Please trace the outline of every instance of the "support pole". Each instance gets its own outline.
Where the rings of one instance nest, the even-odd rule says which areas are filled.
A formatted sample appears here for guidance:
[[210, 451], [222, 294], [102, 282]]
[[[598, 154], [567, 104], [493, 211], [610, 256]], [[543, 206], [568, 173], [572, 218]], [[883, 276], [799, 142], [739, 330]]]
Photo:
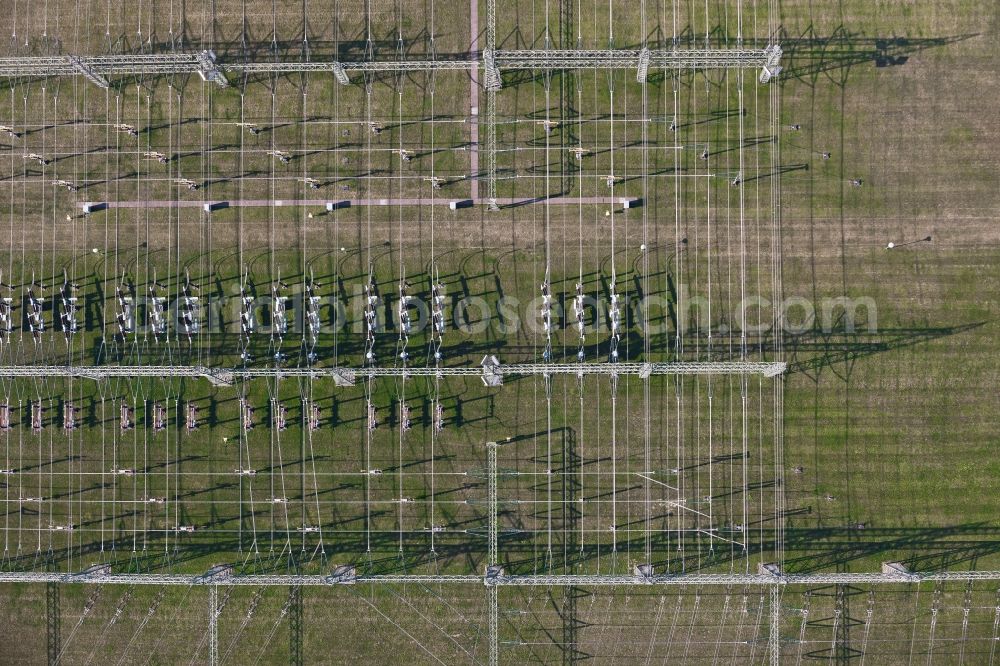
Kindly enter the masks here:
[[770, 587], [770, 619], [768, 648], [769, 646], [770, 662], [771, 666], [780, 666], [780, 646], [779, 641], [780, 631], [780, 585], [776, 583]]
[[210, 666], [216, 666], [218, 663], [218, 634], [217, 630], [218, 606], [218, 586], [212, 583], [209, 587], [209, 662]]
[[484, 72], [484, 78], [487, 95], [486, 105], [487, 109], [486, 120], [487, 196], [487, 210], [492, 211], [498, 211], [499, 207], [496, 200], [496, 160], [497, 146], [496, 123], [496, 92], [500, 90], [502, 83], [499, 69], [496, 65], [494, 58], [496, 46], [496, 0], [487, 0], [486, 46], [483, 52]]
[[498, 530], [497, 526], [498, 514], [497, 483], [497, 446], [495, 442], [487, 442], [488, 464], [488, 564], [496, 567], [498, 556]]
[[498, 616], [498, 587], [495, 580], [503, 574], [498, 562], [498, 516], [497, 483], [498, 472], [497, 467], [497, 444], [493, 442], [487, 442], [488, 469], [488, 564], [486, 569], [485, 582], [488, 591], [489, 617], [488, 621], [489, 641], [489, 665], [494, 666], [499, 665]]
[[492, 55], [496, 49], [496, 0], [487, 0], [486, 44], [484, 52], [484, 59], [489, 53], [492, 61]]
[[498, 634], [499, 630], [498, 621], [498, 587], [495, 585], [488, 586], [489, 609], [489, 662], [490, 666], [498, 666], [499, 662], [499, 651]]
[[493, 213], [500, 210], [497, 202], [496, 185], [497, 169], [496, 162], [497, 144], [496, 121], [496, 90], [487, 88], [486, 141], [487, 183], [487, 209]]
[[1000, 644], [1000, 588], [998, 588], [994, 616], [992, 638], [990, 645], [990, 656], [989, 663], [992, 664], [994, 663], [997, 645]]

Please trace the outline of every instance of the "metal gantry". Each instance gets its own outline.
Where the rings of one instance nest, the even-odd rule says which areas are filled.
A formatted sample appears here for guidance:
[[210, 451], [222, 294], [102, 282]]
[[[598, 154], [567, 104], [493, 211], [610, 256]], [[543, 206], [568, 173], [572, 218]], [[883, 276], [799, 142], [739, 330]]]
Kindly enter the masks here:
[[133, 76], [193, 73], [201, 73], [206, 80], [215, 80], [212, 73], [219, 71], [219, 66], [215, 65], [215, 56], [209, 51], [188, 53], [126, 54], [91, 56], [33, 56], [0, 58], [0, 77], [11, 78], [66, 76], [81, 74], [100, 87], [109, 87], [105, 77], [115, 75]]
[[556, 575], [510, 575], [490, 572], [486, 575], [385, 574], [381, 575], [349, 575], [237, 574], [207, 583], [202, 575], [180, 574], [100, 573], [0, 572], [0, 583], [38, 583], [126, 585], [290, 586], [326, 586], [342, 584], [485, 584], [491, 586], [554, 587], [610, 587], [640, 585], [665, 586], [742, 586], [766, 588], [793, 585], [892, 585], [956, 581], [1000, 581], [1000, 570], [954, 571], [916, 572], [902, 575], [895, 573], [822, 573], [771, 575], [765, 574], [698, 573], [643, 575], [562, 574]]
[[[496, 48], [496, 0], [487, 0], [486, 41], [482, 53], [407, 60], [217, 62], [214, 52], [0, 58], [0, 77], [15, 79], [81, 75], [99, 87], [109, 88], [111, 76], [150, 76], [170, 74], [198, 74], [203, 80], [227, 86], [225, 70], [243, 74], [272, 75], [290, 73], [328, 72], [341, 84], [350, 85], [352, 73], [395, 73], [482, 68], [486, 100], [486, 200], [491, 210], [497, 210], [497, 94], [502, 88], [502, 70], [635, 69], [637, 81], [645, 84], [649, 69], [761, 69], [760, 83], [766, 83], [780, 74], [781, 48], [773, 44], [764, 49], [577, 49], [505, 50]], [[488, 485], [488, 557], [483, 575], [357, 575], [352, 566], [336, 567], [330, 575], [247, 574], [213, 571], [202, 575], [114, 573], [104, 565], [78, 573], [30, 572], [0, 572], [0, 582], [63, 584], [81, 583], [94, 584], [209, 586], [209, 664], [218, 662], [218, 586], [322, 586], [352, 584], [484, 584], [488, 594], [489, 664], [499, 663], [499, 587], [504, 586], [742, 585], [768, 587], [771, 595], [770, 658], [776, 664], [779, 656], [780, 587], [791, 584], [911, 584], [934, 580], [1000, 580], [1000, 571], [911, 573], [903, 567], [886, 566], [881, 573], [784, 574], [774, 569], [755, 574], [696, 573], [655, 575], [650, 571], [633, 575], [506, 575], [499, 562], [497, 476], [497, 445], [487, 443]], [[244, 379], [289, 377], [332, 378], [338, 386], [351, 386], [357, 378], [425, 376], [480, 376], [488, 386], [500, 386], [504, 376], [600, 375], [649, 377], [653, 375], [756, 375], [773, 378], [786, 372], [786, 363], [757, 361], [673, 362], [488, 364], [446, 367], [370, 367], [224, 368], [201, 366], [117, 366], [0, 366], [0, 377], [79, 377], [97, 380], [134, 376], [199, 377], [224, 386]]]
[[781, 49], [774, 46], [763, 49], [610, 49], [597, 50], [553, 49], [497, 50], [494, 31], [488, 25], [485, 47], [480, 58], [471, 59], [466, 55], [430, 59], [335, 61], [248, 61], [218, 62], [212, 51], [153, 54], [129, 54], [86, 56], [33, 56], [0, 58], [0, 78], [45, 77], [83, 75], [97, 85], [108, 87], [107, 76], [136, 76], [178, 74], [200, 74], [204, 80], [223, 86], [228, 84], [223, 71], [254, 74], [331, 72], [340, 83], [350, 83], [350, 73], [393, 73], [438, 70], [467, 70], [478, 65], [484, 69], [486, 87], [500, 89], [499, 74], [502, 70], [535, 69], [629, 69], [654, 68], [673, 69], [768, 68], [770, 78], [780, 71]]
[[218, 594], [218, 586], [212, 583], [209, 587], [209, 657], [208, 661], [211, 666], [215, 666], [218, 662], [218, 617], [219, 613]]
[[677, 361], [656, 363], [524, 363], [492, 365], [487, 368], [473, 365], [441, 367], [434, 366], [345, 368], [341, 367], [255, 367], [229, 368], [188, 365], [161, 366], [157, 365], [116, 366], [112, 365], [10, 365], [0, 366], [0, 378], [76, 377], [97, 380], [133, 377], [181, 377], [204, 378], [220, 385], [230, 385], [239, 380], [259, 378], [332, 378], [338, 385], [351, 386], [358, 379], [374, 377], [406, 377], [483, 376], [487, 372], [492, 376], [573, 375], [580, 377], [587, 375], [632, 375], [646, 378], [652, 375], [759, 375], [769, 378], [783, 375], [788, 365], [783, 362], [749, 361]]
[[82, 75], [92, 83], [101, 88], [107, 89], [110, 85], [106, 78], [97, 72], [93, 66], [77, 56], [70, 55], [66, 57], [66, 62], [73, 68], [74, 72]]
[[[45, 583], [49, 590], [57, 590], [59, 584], [85, 583], [98, 585], [209, 586], [209, 664], [218, 664], [218, 617], [221, 610], [218, 599], [219, 585], [264, 587], [288, 584], [301, 601], [301, 586], [404, 584], [428, 585], [484, 583], [487, 592], [488, 664], [499, 665], [499, 586], [575, 587], [668, 586], [759, 586], [769, 589], [769, 612], [768, 662], [779, 665], [781, 657], [780, 625], [782, 587], [789, 585], [821, 586], [832, 585], [914, 585], [926, 582], [963, 581], [969, 584], [974, 581], [1000, 581], [1000, 571], [971, 571], [913, 572], [898, 562], [883, 563], [881, 573], [833, 573], [785, 574], [775, 565], [761, 564], [758, 574], [725, 574], [699, 573], [654, 575], [651, 568], [637, 566], [633, 575], [506, 575], [499, 565], [497, 495], [497, 445], [491, 441], [487, 445], [488, 487], [488, 560], [483, 575], [428, 575], [414, 574], [358, 575], [354, 567], [347, 565], [336, 566], [329, 575], [300, 575], [264, 574], [232, 575], [231, 565], [219, 565], [201, 575], [112, 573], [107, 565], [96, 565], [80, 573], [63, 574], [48, 572], [0, 572], [0, 583]], [[1000, 623], [1000, 605], [998, 605], [996, 625]]]
[[[497, 92], [502, 88], [502, 78], [494, 56], [496, 48], [496, 0], [487, 0], [486, 39], [486, 46], [483, 52], [484, 86], [486, 90], [487, 124], [486, 131], [487, 191], [487, 209], [491, 211], [498, 211], [496, 188], [496, 169], [497, 137], [496, 118]], [[478, 178], [478, 174], [473, 174], [473, 178]]]
[[648, 68], [673, 69], [761, 69], [760, 83], [767, 83], [780, 73], [781, 48], [775, 44], [763, 49], [544, 49], [498, 50], [496, 40], [496, 15], [495, 0], [487, 0], [486, 43], [479, 59], [477, 54], [462, 54], [452, 57], [398, 60], [316, 61], [238, 61], [218, 64], [214, 52], [207, 50], [190, 53], [132, 54], [89, 56], [51, 56], [0, 58], [0, 78], [18, 78], [81, 75], [102, 88], [110, 87], [107, 77], [114, 75], [137, 76], [196, 73], [204, 80], [226, 87], [228, 82], [223, 70], [246, 74], [270, 75], [294, 73], [330, 72], [340, 84], [349, 85], [351, 73], [398, 73], [440, 70], [468, 70], [473, 67], [482, 67], [484, 87], [486, 91], [486, 133], [485, 142], [487, 206], [490, 211], [499, 210], [496, 190], [497, 170], [497, 94], [502, 88], [502, 70], [636, 69], [639, 83], [646, 83]]
[[765, 49], [621, 49], [586, 50], [542, 49], [538, 50], [495, 51], [494, 58], [499, 69], [634, 69], [638, 71], [644, 68], [677, 69], [751, 69], [762, 68], [768, 63], [769, 51]]
[[486, 444], [488, 463], [488, 523], [487, 527], [488, 537], [488, 552], [487, 565], [484, 575], [484, 583], [487, 587], [488, 611], [489, 663], [493, 666], [499, 665], [499, 620], [497, 579], [502, 576], [502, 570], [499, 566], [498, 559], [498, 498], [497, 483], [498, 479], [497, 464], [497, 445], [494, 441]]
[[497, 444], [489, 441], [486, 446], [487, 450], [488, 506], [488, 566], [498, 566], [498, 501], [497, 478]]
[[780, 662], [780, 585], [772, 585], [769, 591], [770, 612], [769, 633], [768, 647], [771, 666], [779, 666]]

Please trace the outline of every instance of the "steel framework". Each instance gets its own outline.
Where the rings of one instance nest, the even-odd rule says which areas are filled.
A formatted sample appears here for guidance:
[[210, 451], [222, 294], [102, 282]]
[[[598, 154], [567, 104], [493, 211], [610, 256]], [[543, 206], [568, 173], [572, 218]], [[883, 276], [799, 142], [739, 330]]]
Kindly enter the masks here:
[[496, 93], [501, 89], [502, 83], [501, 73], [495, 59], [496, 43], [496, 0], [487, 0], [486, 37], [486, 47], [482, 53], [483, 59], [485, 88], [487, 93], [487, 126], [486, 147], [487, 169], [487, 209], [491, 211], [499, 210], [496, 192], [496, 177], [497, 167], [496, 163], [497, 141], [496, 114]]
[[769, 627], [769, 637], [768, 644], [770, 665], [777, 666], [780, 662], [780, 585], [773, 585], [769, 591], [770, 616]]
[[70, 55], [66, 57], [66, 60], [75, 71], [85, 77], [92, 83], [100, 87], [105, 89], [109, 87], [109, 82], [102, 76], [91, 66], [78, 57]]
[[484, 581], [487, 587], [488, 605], [488, 613], [489, 663], [493, 666], [499, 665], [499, 631], [498, 588], [495, 581], [503, 574], [498, 564], [498, 539], [497, 446], [495, 442], [488, 442], [486, 446], [488, 463], [488, 561]]
[[[499, 664], [499, 622], [498, 599], [500, 586], [574, 587], [659, 585], [730, 586], [756, 586], [767, 588], [769, 593], [769, 624], [768, 657], [771, 664], [780, 664], [781, 587], [789, 585], [911, 585], [926, 582], [1000, 580], [1000, 571], [974, 571], [912, 572], [899, 563], [883, 563], [882, 573], [837, 573], [783, 574], [775, 565], [762, 565], [758, 574], [679, 574], [655, 575], [637, 566], [635, 575], [506, 575], [498, 565], [497, 466], [497, 446], [491, 441], [487, 446], [489, 510], [488, 514], [489, 560], [483, 575], [356, 575], [353, 567], [338, 566], [328, 575], [215, 575], [212, 571], [199, 575], [159, 574], [111, 574], [106, 565], [98, 565], [79, 573], [62, 574], [46, 572], [0, 572], [0, 582], [29, 583], [46, 583], [50, 597], [59, 584], [87, 583], [93, 584], [209, 586], [209, 663], [218, 663], [217, 621], [219, 612], [218, 589], [219, 585], [260, 586], [289, 585], [301, 603], [301, 586], [322, 586], [368, 584], [483, 584], [486, 588], [488, 604], [488, 662], [493, 665]], [[296, 640], [296, 626], [292, 626], [292, 642]], [[302, 621], [293, 617], [293, 625]], [[293, 648], [293, 656], [302, 654]]]
[[490, 210], [499, 210], [496, 192], [497, 154], [496, 94], [502, 87], [501, 71], [523, 69], [559, 70], [580, 69], [636, 69], [638, 82], [645, 83], [649, 68], [682, 69], [761, 68], [760, 82], [766, 83], [780, 72], [781, 49], [776, 44], [763, 49], [620, 49], [586, 50], [578, 49], [500, 50], [496, 49], [495, 0], [488, 0], [487, 8], [486, 43], [479, 60], [465, 57], [398, 60], [318, 61], [269, 61], [217, 63], [214, 52], [80, 56], [74, 55], [0, 58], [0, 77], [11, 78], [81, 75], [102, 88], [111, 86], [106, 77], [112, 75], [143, 76], [198, 73], [204, 80], [223, 86], [229, 85], [223, 70], [247, 74], [267, 75], [309, 72], [330, 72], [340, 84], [350, 84], [350, 73], [398, 73], [440, 70], [468, 70], [473, 67], [483, 67], [486, 93], [486, 152], [487, 205]]
[[731, 574], [695, 573], [651, 575], [508, 575], [490, 572], [483, 575], [430, 575], [408, 574], [364, 575], [317, 575], [257, 574], [235, 575], [207, 582], [202, 575], [180, 574], [15, 572], [0, 572], [0, 583], [39, 583], [125, 585], [291, 586], [325, 586], [345, 584], [483, 584], [489, 587], [509, 586], [562, 587], [608, 587], [637, 585], [684, 586], [753, 586], [760, 587], [798, 585], [874, 585], [956, 581], [1000, 581], [1000, 571], [938, 571], [934, 572], [893, 573], [821, 573], [773, 575], [769, 574]]
[[210, 584], [209, 589], [209, 657], [208, 661], [211, 666], [215, 666], [218, 662], [218, 618], [220, 610], [218, 600], [218, 588], [217, 584]]
[[[152, 76], [174, 74], [198, 74], [206, 81], [228, 86], [224, 71], [255, 75], [328, 72], [341, 84], [349, 85], [351, 73], [395, 73], [482, 68], [486, 100], [486, 152], [487, 206], [497, 211], [497, 94], [502, 88], [502, 70], [635, 69], [637, 82], [645, 84], [649, 69], [761, 69], [760, 82], [765, 84], [780, 73], [781, 48], [774, 44], [764, 49], [703, 49], [497, 50], [494, 0], [487, 0], [486, 40], [483, 52], [442, 58], [401, 60], [217, 62], [212, 51], [188, 53], [0, 58], [0, 78], [20, 78], [81, 75], [99, 87], [110, 87], [109, 76]], [[653, 574], [651, 568], [635, 575], [506, 575], [500, 566], [498, 547], [497, 448], [494, 442], [487, 444], [488, 488], [488, 552], [483, 575], [355, 575], [353, 568], [338, 567], [330, 575], [242, 574], [208, 575], [113, 573], [105, 566], [78, 573], [0, 572], [0, 582], [44, 582], [52, 589], [60, 584], [209, 585], [209, 664], [218, 662], [217, 622], [219, 613], [218, 585], [291, 586], [299, 607], [293, 610], [292, 652], [302, 658], [296, 633], [301, 622], [301, 587], [355, 584], [482, 584], [486, 587], [488, 604], [489, 664], [499, 664], [499, 587], [504, 586], [578, 587], [648, 585], [735, 585], [767, 587], [771, 594], [770, 657], [773, 664], [779, 659], [780, 588], [790, 584], [907, 584], [944, 580], [1000, 580], [1000, 571], [911, 573], [904, 568], [884, 567], [882, 573], [783, 574], [776, 569], [754, 574]], [[644, 380], [653, 375], [759, 375], [773, 379], [786, 372], [785, 362], [741, 361], [698, 362], [680, 361], [665, 363], [563, 363], [489, 364], [451, 367], [281, 368], [224, 368], [193, 366], [1, 366], [0, 377], [77, 377], [98, 380], [134, 377], [201, 377], [217, 384], [231, 385], [243, 379], [289, 377], [330, 378], [343, 387], [352, 385], [358, 378], [424, 376], [480, 376], [488, 386], [500, 386], [505, 375], [577, 375], [636, 376]]]
[[639, 69], [643, 65], [654, 68], [679, 69], [762, 68], [766, 65], [777, 66], [769, 49], [676, 49], [654, 50], [635, 49], [576, 50], [562, 49], [525, 50], [496, 50], [494, 38], [489, 30], [481, 60], [465, 57], [401, 60], [216, 62], [212, 52], [83, 56], [41, 56], [0, 58], [0, 78], [84, 75], [102, 87], [107, 87], [107, 81], [97, 82], [102, 77], [117, 75], [132, 76], [201, 73], [205, 79], [226, 85], [225, 79], [216, 77], [222, 70], [260, 74], [315, 72], [375, 73], [382, 72], [409, 72], [439, 70], [466, 70], [477, 65], [485, 68], [487, 83], [495, 70], [540, 69]]
[[[352, 385], [356, 379], [372, 377], [459, 376], [483, 376], [487, 369], [479, 366], [423, 367], [377, 367], [355, 368], [327, 367], [289, 367], [219, 368], [203, 366], [164, 366], [144, 365], [130, 366], [9, 365], [0, 367], [0, 378], [29, 377], [76, 377], [97, 380], [136, 377], [201, 377], [220, 384], [229, 384], [242, 379], [265, 378], [331, 378], [343, 385]], [[560, 375], [632, 375], [646, 378], [652, 375], [761, 375], [765, 377], [775, 377], [784, 373], [788, 366], [783, 362], [737, 361], [703, 362], [679, 361], [663, 363], [527, 363], [490, 366], [487, 371], [493, 376]]]

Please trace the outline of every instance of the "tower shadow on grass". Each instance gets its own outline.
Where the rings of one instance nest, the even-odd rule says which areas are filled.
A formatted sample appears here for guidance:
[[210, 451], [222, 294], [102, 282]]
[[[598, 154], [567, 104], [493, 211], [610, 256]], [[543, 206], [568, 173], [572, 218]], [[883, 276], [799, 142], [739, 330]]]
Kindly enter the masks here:
[[845, 363], [849, 364], [860, 359], [880, 353], [911, 347], [920, 343], [967, 332], [984, 326], [987, 322], [982, 321], [952, 326], [884, 329], [876, 333], [823, 332], [819, 329], [785, 339], [785, 350], [790, 360], [788, 368], [789, 373], [813, 373], [822, 369]]
[[919, 528], [870, 528], [860, 530], [842, 527], [832, 528], [786, 528], [785, 533], [785, 547], [788, 552], [811, 550], [822, 552], [810, 553], [785, 559], [785, 568], [790, 573], [805, 573], [817, 571], [848, 570], [847, 564], [860, 559], [881, 558], [901, 561], [915, 571], [934, 571], [984, 568], [979, 566], [980, 559], [1000, 553], [1000, 526], [980, 522], [954, 526]]
[[870, 63], [880, 68], [904, 65], [911, 56], [928, 49], [945, 46], [976, 37], [979, 33], [972, 33], [940, 37], [915, 38], [902, 36], [867, 36], [859, 32], [853, 32], [842, 24], [828, 36], [817, 35], [811, 25], [798, 36], [792, 36], [782, 31], [782, 37], [778, 40], [784, 52], [782, 77], [808, 79], [824, 73]]

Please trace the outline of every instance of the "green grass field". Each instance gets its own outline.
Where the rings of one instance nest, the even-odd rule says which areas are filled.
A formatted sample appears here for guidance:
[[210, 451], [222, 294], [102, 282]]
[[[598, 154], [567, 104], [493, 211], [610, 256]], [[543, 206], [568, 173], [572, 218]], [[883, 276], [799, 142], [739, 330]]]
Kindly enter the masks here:
[[[426, 297], [435, 263], [455, 309], [462, 298], [532, 302], [546, 271], [567, 313], [580, 274], [588, 294], [607, 298], [612, 272], [628, 298], [662, 294], [672, 309], [650, 315], [662, 330], [644, 335], [640, 310], [630, 309], [622, 350], [629, 360], [715, 359], [739, 356], [736, 304], [747, 295], [800, 303], [781, 342], [786, 361], [780, 428], [775, 425], [773, 380], [654, 380], [621, 379], [613, 427], [607, 377], [554, 379], [548, 408], [542, 377], [510, 378], [501, 390], [487, 390], [475, 376], [441, 381], [445, 430], [433, 430], [434, 381], [379, 381], [372, 392], [380, 427], [368, 435], [364, 387], [335, 388], [328, 379], [213, 387], [203, 380], [3, 380], [16, 425], [0, 435], [5, 478], [4, 557], [8, 568], [71, 571], [109, 560], [122, 570], [201, 572], [217, 562], [246, 561], [247, 571], [323, 571], [349, 561], [368, 571], [479, 573], [485, 562], [485, 440], [500, 441], [502, 558], [508, 572], [628, 572], [650, 554], [659, 571], [743, 571], [782, 556], [786, 571], [877, 571], [882, 561], [901, 561], [916, 570], [999, 569], [996, 439], [998, 236], [996, 69], [999, 10], [982, 1], [808, 3], [780, 2], [780, 41], [786, 53], [780, 89], [781, 228], [771, 228], [771, 99], [754, 74], [653, 76], [643, 92], [630, 71], [556, 75], [550, 81], [509, 72], [500, 99], [498, 196], [644, 197], [638, 210], [602, 204], [449, 210], [444, 202], [471, 196], [467, 74], [418, 75], [341, 88], [328, 75], [255, 80], [220, 91], [196, 79], [147, 81], [105, 93], [78, 80], [19, 82], [0, 94], [0, 121], [31, 130], [0, 148], [0, 226], [9, 248], [0, 266], [18, 296], [33, 278], [47, 284], [50, 299], [66, 273], [81, 285], [83, 329], [69, 345], [53, 330], [37, 348], [25, 333], [1, 352], [4, 363], [239, 363], [234, 312], [206, 327], [194, 344], [114, 337], [114, 288], [123, 274], [143, 294], [154, 276], [176, 295], [186, 269], [206, 295], [234, 295], [245, 272], [263, 297], [277, 274], [294, 286], [311, 273], [353, 319], [319, 339], [320, 364], [361, 365], [360, 288], [372, 265], [389, 323], [401, 276]], [[479, 663], [486, 660], [485, 594], [477, 586], [221, 591], [220, 650], [226, 661]], [[511, 662], [762, 662], [767, 659], [767, 591], [686, 587], [660, 590], [502, 589], [501, 659]], [[996, 647], [995, 584], [783, 589], [782, 658], [872, 663], [993, 663]], [[223, 57], [239, 57], [244, 33], [256, 56], [298, 58], [306, 34], [314, 57], [360, 57], [369, 31], [363, 7], [259, 3], [216, 2], [216, 22], [205, 8], [143, 6], [134, 17], [94, 2], [28, 8], [0, 19], [15, 34], [10, 54], [53, 50], [43, 31], [61, 35], [63, 52], [97, 53], [139, 44], [213, 45]], [[63, 663], [199, 663], [207, 660], [207, 590], [10, 584], [0, 597], [0, 614], [22, 639], [0, 647], [4, 663], [41, 663], [64, 647]], [[746, 43], [767, 43], [766, 6], [681, 2], [679, 7], [620, 5], [518, 2], [497, 7], [500, 48], [562, 47], [652, 44], [734, 46], [741, 26]], [[370, 31], [378, 57], [396, 57], [398, 31], [412, 54], [460, 54], [469, 49], [469, 7], [406, 3], [374, 6]], [[114, 209], [64, 221], [79, 201], [396, 198], [434, 196], [438, 206], [356, 207], [321, 216], [317, 207], [229, 208], [204, 219], [199, 209]], [[461, 331], [480, 320], [471, 314], [446, 333], [447, 364], [475, 364], [487, 352], [508, 363], [540, 361], [544, 336], [526, 329]], [[591, 362], [608, 357], [607, 320], [597, 311], [584, 351]], [[854, 329], [835, 307], [824, 323], [822, 305], [844, 297], [872, 303]], [[707, 324], [684, 328], [699, 312], [685, 308], [678, 293], [712, 298]], [[748, 338], [750, 358], [773, 358], [776, 337], [771, 330]], [[377, 340], [381, 365], [397, 363], [398, 331], [390, 327]], [[552, 336], [556, 358], [575, 359], [577, 336], [570, 327]], [[196, 403], [206, 423], [191, 433], [181, 424], [185, 404]], [[250, 346], [259, 366], [273, 353], [271, 337], [259, 333]], [[81, 428], [62, 430], [62, 403], [81, 406]], [[256, 427], [241, 434], [239, 395], [255, 406]], [[286, 431], [268, 428], [274, 398], [288, 409]], [[32, 433], [28, 404], [45, 404], [46, 429]], [[134, 407], [140, 428], [120, 431], [121, 401]], [[411, 340], [412, 363], [427, 364], [428, 335]], [[167, 405], [169, 428], [152, 432], [152, 405]], [[292, 364], [303, 362], [299, 333], [283, 342]], [[309, 430], [305, 398], [320, 407], [321, 427]], [[47, 636], [46, 608], [59, 610], [58, 637]], [[30, 150], [55, 158], [45, 169], [21, 156]], [[400, 428], [400, 400], [412, 409], [414, 429]], [[136, 139], [108, 127], [120, 121], [140, 128]], [[61, 177], [84, 185], [74, 193], [50, 184]], [[145, 150], [169, 154], [166, 166], [143, 157]], [[801, 321], [801, 303], [817, 308], [817, 319]], [[243, 120], [265, 128], [256, 136], [234, 125]], [[202, 185], [194, 193], [173, 181], [183, 176]], [[448, 180], [440, 191], [423, 181], [433, 174]], [[376, 137], [366, 130], [369, 115], [385, 129]], [[297, 529], [322, 523], [322, 539]], [[393, 151], [403, 147], [417, 154], [406, 164]], [[319, 193], [305, 187], [305, 176], [323, 181]], [[560, 123], [551, 135], [538, 122], [547, 118]], [[267, 153], [291, 151], [287, 166]], [[197, 524], [193, 536], [172, 529]]]
[[[785, 405], [785, 462], [805, 469], [801, 475], [788, 474], [788, 509], [806, 509], [788, 520], [788, 539], [803, 544], [796, 566], [863, 567], [888, 556], [902, 558], [918, 568], [988, 568], [996, 564], [997, 526], [994, 502], [999, 478], [988, 415], [996, 410], [996, 397], [989, 388], [997, 377], [995, 289], [998, 277], [993, 224], [999, 202], [987, 176], [998, 160], [989, 145], [999, 129], [995, 117], [981, 114], [974, 99], [997, 89], [991, 66], [998, 17], [994, 8], [962, 2], [884, 11], [851, 3], [831, 16], [784, 3], [783, 18], [789, 36], [801, 35], [805, 49], [822, 49], [834, 55], [829, 62], [790, 67], [793, 80], [783, 85], [783, 120], [804, 125], [804, 134], [784, 136], [783, 161], [811, 166], [783, 177], [783, 246], [785, 291], [809, 296], [870, 295], [878, 305], [879, 335], [804, 336], [800, 346], [821, 360], [808, 362], [789, 377]], [[898, 64], [877, 68], [851, 52], [878, 49], [877, 37], [906, 37], [883, 45]], [[886, 252], [885, 243], [918, 240], [930, 234], [932, 242]], [[816, 152], [832, 151], [831, 161], [816, 160]], [[851, 178], [864, 178], [862, 189], [850, 187]], [[844, 529], [865, 522], [865, 531]], [[815, 37], [840, 34], [826, 42]]]

